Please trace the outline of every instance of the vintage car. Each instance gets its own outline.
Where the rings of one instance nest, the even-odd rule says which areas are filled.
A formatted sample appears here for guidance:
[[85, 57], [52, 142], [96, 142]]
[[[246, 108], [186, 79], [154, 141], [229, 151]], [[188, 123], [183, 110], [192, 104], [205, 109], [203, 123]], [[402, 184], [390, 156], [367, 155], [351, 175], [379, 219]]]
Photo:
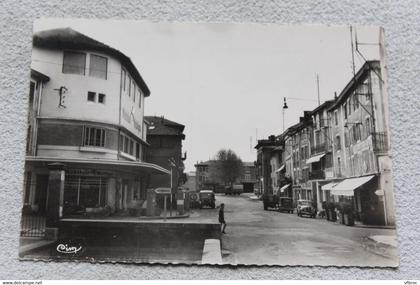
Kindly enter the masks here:
[[279, 200], [279, 204], [278, 208], [279, 212], [283, 212], [292, 213], [294, 212], [293, 202], [292, 198], [288, 197], [280, 197]]
[[206, 206], [210, 207], [214, 209], [215, 207], [215, 195], [213, 191], [211, 190], [201, 190], [199, 193], [199, 207], [202, 208], [205, 206]]
[[313, 202], [310, 200], [298, 200], [297, 203], [296, 212], [297, 210], [297, 215], [300, 216], [306, 215], [312, 217], [310, 218], [315, 218], [316, 216], [316, 210], [314, 206], [313, 207]]

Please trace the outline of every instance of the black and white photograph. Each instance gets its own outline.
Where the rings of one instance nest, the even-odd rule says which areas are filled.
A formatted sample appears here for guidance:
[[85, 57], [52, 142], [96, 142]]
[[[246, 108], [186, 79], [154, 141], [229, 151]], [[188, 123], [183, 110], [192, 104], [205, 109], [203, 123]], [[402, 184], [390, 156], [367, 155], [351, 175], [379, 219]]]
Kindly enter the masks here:
[[209, 23], [53, 18], [41, 18], [34, 21], [32, 54], [28, 74], [26, 153], [21, 192], [22, 200], [19, 256], [21, 260], [68, 261], [179, 264], [313, 266], [399, 267], [399, 256], [394, 201], [385, 30], [376, 26], [287, 25], [255, 23]]

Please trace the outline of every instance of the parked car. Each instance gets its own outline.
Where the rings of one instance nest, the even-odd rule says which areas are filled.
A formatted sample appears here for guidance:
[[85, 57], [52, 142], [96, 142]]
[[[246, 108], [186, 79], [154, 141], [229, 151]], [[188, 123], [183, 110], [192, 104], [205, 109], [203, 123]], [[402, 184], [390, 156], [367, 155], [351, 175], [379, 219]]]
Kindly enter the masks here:
[[316, 216], [316, 210], [314, 206], [313, 207], [313, 202], [310, 200], [298, 200], [297, 202], [297, 206], [296, 211], [297, 209], [297, 215], [300, 216], [306, 215], [312, 217], [310, 218], [315, 218]]
[[283, 212], [292, 213], [294, 212], [293, 202], [292, 198], [286, 197], [280, 197], [279, 200], [279, 206], [278, 208], [279, 212]]
[[226, 186], [225, 190], [225, 194], [228, 195], [241, 195], [239, 194], [243, 193], [243, 185], [241, 184], [236, 184], [232, 186]]
[[190, 191], [192, 192], [189, 192], [189, 196], [190, 208], [194, 209], [199, 208], [200, 204], [199, 197], [199, 193], [194, 191]]
[[201, 190], [199, 193], [199, 200], [200, 206], [198, 207], [203, 208], [204, 206], [208, 206], [214, 209], [215, 207], [215, 195], [213, 191], [211, 190]]

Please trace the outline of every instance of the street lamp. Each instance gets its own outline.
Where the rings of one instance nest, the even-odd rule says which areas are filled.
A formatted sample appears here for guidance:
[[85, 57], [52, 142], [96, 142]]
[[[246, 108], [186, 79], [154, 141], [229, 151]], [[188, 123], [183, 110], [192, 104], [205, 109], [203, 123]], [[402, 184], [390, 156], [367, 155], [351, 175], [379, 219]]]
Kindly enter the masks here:
[[168, 161], [170, 165], [170, 187], [171, 191], [170, 200], [170, 216], [172, 216], [172, 211], [173, 201], [172, 195], [173, 197], [173, 167], [177, 167], [176, 166], [175, 162], [173, 158], [169, 158]]
[[286, 97], [284, 97], [284, 104], [282, 109], [283, 121], [283, 133], [285, 129], [285, 110], [289, 108], [288, 107], [286, 100]]

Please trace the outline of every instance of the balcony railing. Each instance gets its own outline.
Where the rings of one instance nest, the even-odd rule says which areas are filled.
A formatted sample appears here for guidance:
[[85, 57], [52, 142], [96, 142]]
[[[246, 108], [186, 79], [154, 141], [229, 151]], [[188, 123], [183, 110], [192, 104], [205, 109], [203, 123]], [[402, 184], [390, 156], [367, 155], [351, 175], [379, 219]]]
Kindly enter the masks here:
[[373, 148], [374, 152], [384, 152], [388, 151], [387, 134], [386, 132], [376, 132], [371, 134], [372, 136]]
[[315, 154], [323, 152], [325, 152], [327, 148], [326, 149], [326, 144], [324, 143], [320, 144], [319, 144], [315, 146], [311, 146], [311, 153], [312, 155]]
[[316, 170], [309, 172], [309, 178], [310, 180], [321, 179], [325, 179], [325, 172], [322, 170]]

